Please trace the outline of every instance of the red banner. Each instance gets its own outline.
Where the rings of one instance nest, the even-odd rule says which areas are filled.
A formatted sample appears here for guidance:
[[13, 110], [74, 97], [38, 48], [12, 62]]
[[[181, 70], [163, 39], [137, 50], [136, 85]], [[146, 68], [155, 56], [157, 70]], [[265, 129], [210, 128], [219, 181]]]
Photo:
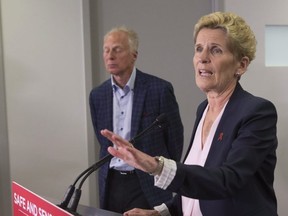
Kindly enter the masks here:
[[60, 208], [27, 189], [15, 182], [12, 182], [12, 200], [13, 210], [14, 216], [67, 216], [71, 216], [73, 215], [69, 213]]

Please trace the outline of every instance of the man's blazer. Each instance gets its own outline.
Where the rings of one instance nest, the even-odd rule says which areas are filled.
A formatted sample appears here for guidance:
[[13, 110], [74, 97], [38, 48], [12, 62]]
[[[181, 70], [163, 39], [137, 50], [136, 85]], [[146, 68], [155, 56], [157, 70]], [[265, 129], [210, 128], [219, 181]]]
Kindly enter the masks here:
[[[168, 188], [178, 194], [173, 201], [167, 204], [172, 215], [182, 215], [181, 206], [181, 195], [193, 198], [199, 199], [201, 209], [203, 216], [277, 216], [277, 206], [276, 199], [273, 187], [277, 142], [276, 132], [277, 114], [274, 105], [270, 102], [264, 99], [254, 96], [243, 90], [239, 83], [238, 83], [226, 107], [218, 126], [204, 167], [192, 165], [177, 164], [177, 171], [174, 179]], [[197, 126], [207, 105], [207, 99], [198, 108], [196, 121], [192, 134], [192, 139], [193, 140]], [[192, 144], [192, 141], [185, 157], [186, 158]]]
[[[152, 124], [160, 114], [165, 113], [167, 117], [166, 127], [152, 131], [149, 135], [145, 136], [134, 144], [135, 148], [139, 149], [144, 152], [152, 156], [162, 155], [180, 162], [183, 148], [183, 126], [180, 118], [179, 109], [174, 93], [173, 87], [169, 82], [154, 76], [142, 72], [137, 69], [135, 82], [133, 92], [134, 93], [133, 100], [131, 131], [131, 139]], [[108, 146], [112, 146], [111, 142], [100, 134], [101, 129], [108, 129], [113, 131], [113, 94], [111, 80], [109, 79], [101, 85], [90, 92], [90, 106], [91, 114], [94, 130], [101, 147], [100, 154], [101, 158], [108, 154], [107, 150]], [[148, 201], [152, 207], [172, 198], [172, 193], [168, 191], [164, 191], [154, 187], [154, 178], [139, 170], [136, 170], [142, 189], [145, 194]], [[109, 167], [109, 162], [101, 167], [99, 174], [100, 207], [105, 209], [105, 193], [107, 176]]]

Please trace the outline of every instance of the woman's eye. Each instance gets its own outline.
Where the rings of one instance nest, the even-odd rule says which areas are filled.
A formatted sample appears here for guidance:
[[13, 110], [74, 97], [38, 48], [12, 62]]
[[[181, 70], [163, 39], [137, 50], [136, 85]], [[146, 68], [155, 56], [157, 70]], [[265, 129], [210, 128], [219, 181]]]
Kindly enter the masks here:
[[204, 49], [201, 47], [196, 47], [195, 50], [195, 52], [200, 52]]
[[215, 47], [211, 49], [211, 53], [214, 54], [221, 54], [222, 52], [222, 50], [220, 48], [216, 47]]

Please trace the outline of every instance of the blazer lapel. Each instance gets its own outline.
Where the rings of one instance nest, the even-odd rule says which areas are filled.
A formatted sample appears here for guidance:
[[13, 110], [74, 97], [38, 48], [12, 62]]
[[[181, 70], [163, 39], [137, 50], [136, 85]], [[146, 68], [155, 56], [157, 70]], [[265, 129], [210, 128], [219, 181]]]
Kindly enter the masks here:
[[229, 138], [233, 133], [233, 131], [234, 127], [232, 127], [235, 120], [235, 116], [237, 115], [237, 110], [239, 107], [238, 100], [237, 98], [241, 97], [244, 91], [239, 83], [238, 83], [230, 99], [229, 100], [221, 119], [215, 132], [209, 153], [206, 160], [205, 165], [206, 166], [214, 166], [216, 165], [219, 158], [212, 157], [211, 155], [218, 155], [218, 157], [221, 155], [225, 155], [225, 152], [229, 151], [231, 147], [231, 139]]
[[104, 112], [105, 112], [103, 116], [104, 119], [102, 120], [105, 122], [106, 128], [112, 131], [113, 131], [113, 92], [111, 84], [111, 81], [109, 80], [110, 81], [109, 85], [107, 85], [105, 92], [105, 98], [102, 99], [107, 103], [105, 103], [105, 107]]
[[133, 104], [132, 113], [131, 132], [131, 137], [134, 137], [139, 132], [140, 122], [140, 121], [142, 117], [143, 110], [145, 98], [147, 90], [147, 88], [145, 88], [146, 82], [146, 81], [145, 77], [143, 77], [141, 72], [137, 69], [136, 70], [136, 76], [134, 88]]
[[204, 111], [208, 103], [208, 101], [206, 100], [202, 102], [199, 106], [197, 112], [196, 118], [194, 123], [194, 127], [192, 133], [189, 146], [185, 156], [183, 162], [187, 159], [186, 158], [188, 155], [192, 146], [195, 134], [199, 123], [202, 117]]
[[[225, 135], [231, 133], [231, 124], [227, 123], [235, 114], [235, 110], [238, 107], [237, 100], [233, 99], [236, 98], [241, 97], [241, 93], [242, 95], [244, 91], [239, 83], [236, 86], [234, 91], [226, 107], [222, 117], [216, 130], [207, 159], [205, 163], [205, 166], [215, 165], [215, 159], [217, 158], [213, 158], [209, 155], [221, 155], [221, 150], [223, 154], [227, 149], [229, 144], [225, 142]], [[202, 117], [204, 111], [208, 103], [207, 99], [199, 105], [195, 122], [189, 147], [187, 152], [184, 158], [184, 162], [189, 153], [190, 150], [193, 143], [194, 137], [199, 123]], [[225, 150], [222, 149], [225, 148]]]

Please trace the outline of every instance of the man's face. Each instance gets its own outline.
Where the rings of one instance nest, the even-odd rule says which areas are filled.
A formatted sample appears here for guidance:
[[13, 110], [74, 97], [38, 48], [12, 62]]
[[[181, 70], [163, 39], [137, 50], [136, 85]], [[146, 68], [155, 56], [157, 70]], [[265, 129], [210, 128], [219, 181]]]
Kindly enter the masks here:
[[127, 34], [123, 32], [113, 32], [105, 38], [103, 48], [103, 57], [105, 65], [106, 70], [111, 74], [116, 76], [120, 76], [131, 73], [133, 69], [135, 61], [137, 57], [137, 53], [136, 52], [132, 52], [129, 46]]

